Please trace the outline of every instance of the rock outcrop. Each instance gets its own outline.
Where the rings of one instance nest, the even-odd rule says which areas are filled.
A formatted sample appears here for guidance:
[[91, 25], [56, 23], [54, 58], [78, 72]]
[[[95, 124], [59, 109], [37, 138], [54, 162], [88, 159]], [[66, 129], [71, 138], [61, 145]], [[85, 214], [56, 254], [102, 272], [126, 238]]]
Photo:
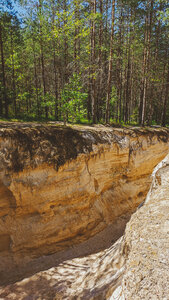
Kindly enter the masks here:
[[144, 200], [151, 182], [150, 175], [155, 165], [164, 158], [168, 151], [169, 141], [169, 129], [115, 129], [103, 127], [90, 127], [64, 128], [57, 126], [27, 125], [19, 126], [6, 128], [2, 126], [0, 130], [0, 258], [0, 280], [2, 284], [8, 281], [7, 268], [9, 274], [21, 266], [40, 256], [54, 253], [86, 240], [98, 233], [121, 217], [131, 215], [139, 204]]
[[154, 300], [168, 299], [169, 292], [169, 288], [167, 284], [169, 279], [168, 275], [169, 259], [168, 251], [169, 247], [169, 222], [168, 218], [169, 214], [169, 154], [164, 161], [158, 165], [153, 174], [153, 182], [144, 205], [133, 214], [126, 228], [124, 236], [119, 239], [112, 247], [86, 257], [69, 260], [58, 266], [36, 274], [19, 282], [0, 289], [0, 298], [7, 300], [18, 300], [29, 299], [34, 300], [38, 299], [51, 300], [65, 299], [69, 300], [78, 299], [105, 300], [103, 299], [116, 300], [134, 299], [139, 300], [156, 299]]

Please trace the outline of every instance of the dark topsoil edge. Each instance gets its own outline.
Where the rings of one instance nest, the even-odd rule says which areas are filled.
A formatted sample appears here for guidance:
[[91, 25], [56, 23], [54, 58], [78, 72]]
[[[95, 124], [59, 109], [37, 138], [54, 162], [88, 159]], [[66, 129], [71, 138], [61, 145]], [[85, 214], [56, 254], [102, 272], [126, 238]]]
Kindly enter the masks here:
[[154, 135], [158, 136], [159, 141], [167, 142], [169, 139], [169, 129], [163, 128], [125, 128], [121, 129], [115, 128], [108, 128], [103, 126], [99, 127], [84, 127], [86, 126], [65, 127], [58, 125], [45, 125], [33, 123], [18, 123], [12, 122], [10, 123], [0, 122], [0, 138], [5, 141], [9, 141], [9, 143], [5, 143], [5, 147], [0, 142], [0, 169], [6, 168], [5, 169], [10, 172], [17, 172], [21, 171], [26, 167], [35, 167], [40, 164], [45, 162], [53, 166], [56, 170], [67, 161], [71, 160], [76, 158], [78, 154], [92, 152], [92, 144], [109, 144], [113, 142], [117, 144], [121, 147], [121, 142], [125, 137], [127, 135], [133, 137], [137, 137], [142, 135], [146, 135], [151, 140]]

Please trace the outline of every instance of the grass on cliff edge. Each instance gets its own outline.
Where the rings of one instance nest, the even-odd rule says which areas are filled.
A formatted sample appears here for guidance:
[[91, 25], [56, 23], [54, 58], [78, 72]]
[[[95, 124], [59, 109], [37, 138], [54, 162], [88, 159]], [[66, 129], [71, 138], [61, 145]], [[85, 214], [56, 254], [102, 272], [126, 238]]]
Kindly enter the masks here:
[[[81, 125], [88, 126], [97, 125], [101, 125], [119, 128], [142, 127], [137, 123], [136, 122], [132, 122], [125, 124], [124, 122], [118, 123], [115, 122], [115, 120], [110, 120], [109, 124], [105, 124], [105, 122], [101, 121], [95, 124], [92, 124], [92, 121], [87, 119], [83, 119], [79, 121], [81, 122], [72, 123], [68, 122], [67, 121], [66, 126]], [[36, 124], [40, 123], [50, 125], [60, 126], [64, 125], [63, 121], [57, 121], [53, 118], [50, 118], [47, 120], [44, 118], [37, 119], [37, 118], [14, 118], [8, 118], [8, 119], [0, 117], [0, 122], [6, 122], [11, 123], [9, 122], [28, 123], [36, 123]], [[149, 126], [145, 125], [144, 128], [154, 127], [157, 128], [161, 128], [162, 126], [157, 124], [154, 122]], [[165, 127], [169, 128], [169, 124], [165, 124], [167, 125]]]

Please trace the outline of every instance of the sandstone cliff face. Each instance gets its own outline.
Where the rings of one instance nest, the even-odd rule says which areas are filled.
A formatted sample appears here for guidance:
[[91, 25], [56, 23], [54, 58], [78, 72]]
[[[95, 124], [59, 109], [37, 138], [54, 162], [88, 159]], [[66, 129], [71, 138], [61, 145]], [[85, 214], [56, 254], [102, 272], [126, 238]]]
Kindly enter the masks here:
[[19, 125], [14, 128], [0, 128], [0, 253], [1, 259], [0, 263], [1, 281], [3, 282], [5, 266], [12, 269], [20, 264], [42, 255], [50, 254], [85, 240], [104, 229], [107, 225], [114, 222], [121, 216], [132, 213], [145, 197], [151, 182], [150, 175], [154, 167], [168, 153], [169, 139], [169, 131], [165, 129], [153, 129], [149, 130], [133, 129], [114, 129], [102, 127], [88, 128], [62, 128], [54, 126], [23, 126], [21, 129]]
[[116, 243], [109, 248], [86, 257], [69, 260], [60, 265], [38, 273], [31, 277], [24, 280], [0, 289], [0, 295], [1, 299], [10, 300], [37, 299], [52, 300], [65, 299], [69, 300], [78, 299], [103, 300], [117, 300], [134, 299], [139, 300], [156, 299], [154, 300], [168, 299], [169, 292], [169, 288], [167, 284], [169, 279], [168, 275], [169, 259], [168, 251], [169, 247], [169, 241], [168, 237], [169, 229], [168, 217], [169, 213], [169, 155], [165, 160], [157, 166], [153, 175], [153, 182], [144, 205], [133, 214], [126, 228], [124, 236], [119, 239]]

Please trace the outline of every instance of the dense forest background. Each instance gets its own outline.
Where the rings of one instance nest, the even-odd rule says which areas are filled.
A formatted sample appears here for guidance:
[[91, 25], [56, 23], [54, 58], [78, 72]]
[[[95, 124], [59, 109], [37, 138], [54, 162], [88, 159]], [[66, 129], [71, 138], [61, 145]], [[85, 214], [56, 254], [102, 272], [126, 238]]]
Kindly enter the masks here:
[[[160, 124], [164, 126], [169, 122], [169, 103], [168, 99], [169, 85], [169, 34], [168, 30], [169, 12], [168, 0], [146, 0], [142, 1], [130, 0], [36, 0], [21, 0], [16, 1], [2, 0], [1, 4], [0, 19], [0, 116], [7, 118], [38, 119], [36, 120], [48, 119], [75, 122], [113, 122], [125, 124], [132, 123], [143, 125]], [[15, 10], [17, 6], [19, 13]]]

